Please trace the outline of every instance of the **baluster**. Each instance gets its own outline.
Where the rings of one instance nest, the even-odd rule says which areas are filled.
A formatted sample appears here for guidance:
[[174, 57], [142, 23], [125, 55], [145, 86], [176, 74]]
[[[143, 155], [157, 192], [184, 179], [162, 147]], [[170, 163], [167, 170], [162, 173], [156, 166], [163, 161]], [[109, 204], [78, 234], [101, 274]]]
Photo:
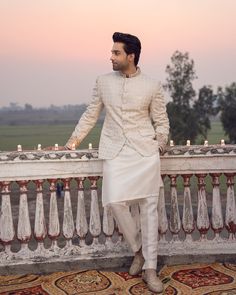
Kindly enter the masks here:
[[212, 178], [213, 191], [212, 193], [213, 197], [212, 204], [212, 228], [214, 231], [215, 235], [214, 240], [218, 241], [222, 239], [220, 237], [220, 233], [222, 230], [224, 225], [223, 224], [223, 218], [221, 202], [220, 194], [219, 181], [220, 174], [218, 173], [214, 173], [210, 174]]
[[35, 180], [37, 188], [36, 189], [37, 193], [36, 202], [35, 221], [34, 230], [34, 234], [35, 238], [38, 242], [37, 252], [42, 255], [42, 253], [46, 254], [47, 251], [46, 250], [44, 246], [44, 239], [46, 238], [47, 232], [45, 217], [44, 211], [44, 207], [43, 194], [42, 190], [43, 180]]
[[95, 250], [99, 245], [98, 240], [98, 238], [101, 233], [101, 222], [99, 208], [98, 202], [97, 187], [97, 182], [99, 178], [100, 177], [89, 177], [89, 179], [91, 182], [91, 200], [90, 215], [90, 219], [89, 228], [90, 232], [93, 237], [93, 244], [91, 245], [95, 246]]
[[225, 173], [225, 174], [227, 178], [227, 195], [226, 212], [226, 216], [225, 221], [226, 227], [229, 233], [229, 240], [235, 240], [236, 224], [236, 207], [235, 203], [234, 184], [234, 175], [236, 174], [230, 173]]
[[178, 234], [181, 228], [181, 224], [179, 210], [178, 206], [177, 191], [177, 182], [176, 184], [177, 175], [170, 175], [171, 183], [171, 199], [170, 218], [170, 230], [173, 235], [172, 241], [179, 241], [179, 239]]
[[198, 188], [199, 186], [198, 193], [198, 202], [197, 221], [197, 227], [200, 233], [200, 241], [205, 241], [206, 239], [206, 235], [209, 229], [210, 225], [209, 217], [208, 212], [207, 204], [206, 199], [205, 180], [206, 174], [200, 174], [195, 176], [199, 177], [198, 178]]
[[88, 232], [88, 225], [86, 217], [85, 205], [84, 198], [84, 184], [85, 178], [83, 177], [77, 179], [78, 185], [78, 197], [77, 208], [76, 227], [76, 232], [80, 239], [80, 245], [82, 248], [82, 249], [87, 247], [86, 242], [85, 244], [85, 239]]
[[134, 220], [136, 225], [137, 231], [140, 231], [141, 229], [140, 219], [140, 215], [139, 204], [133, 203], [135, 204], [131, 204], [130, 207], [130, 209], [131, 215]]
[[11, 244], [14, 239], [15, 233], [14, 229], [12, 212], [10, 198], [10, 187], [9, 189], [10, 183], [11, 182], [5, 181], [1, 183], [1, 190], [2, 200], [1, 204], [0, 221], [0, 241], [5, 247], [4, 251], [4, 255], [3, 255], [5, 259], [10, 259], [14, 256], [11, 250]]
[[114, 220], [111, 209], [109, 205], [108, 205], [104, 207], [103, 216], [103, 231], [106, 237], [106, 241], [105, 244], [108, 250], [114, 250], [114, 244], [112, 241], [112, 236], [114, 232], [114, 229], [115, 225]]
[[56, 191], [56, 179], [51, 179], [49, 180], [50, 186], [50, 201], [49, 218], [48, 235], [51, 240], [52, 240], [52, 244], [50, 250], [51, 251], [55, 253], [57, 253], [60, 249], [57, 244], [57, 239], [60, 234], [60, 228], [58, 212], [57, 200]]
[[[158, 208], [158, 230], [160, 237], [161, 238], [159, 238], [161, 242], [166, 242], [166, 233], [168, 229], [168, 222], [166, 210], [165, 201], [165, 197], [164, 186], [161, 186], [160, 189], [159, 193]], [[165, 176], [163, 174], [163, 181]]]
[[63, 225], [63, 234], [66, 239], [66, 247], [65, 247], [67, 252], [64, 254], [71, 253], [71, 251], [75, 250], [75, 247], [72, 246], [72, 239], [74, 235], [75, 227], [73, 217], [71, 202], [70, 189], [69, 184], [70, 186], [70, 180], [69, 178], [65, 178], [64, 181], [65, 194], [64, 199], [64, 206]]
[[17, 234], [17, 238], [21, 243], [21, 250], [17, 253], [21, 256], [25, 258], [30, 256], [30, 252], [31, 252], [28, 247], [28, 243], [31, 238], [31, 228], [29, 214], [28, 203], [27, 194], [28, 190], [27, 189], [27, 185], [28, 181], [24, 180], [17, 183], [20, 185], [20, 193], [19, 214], [18, 219]]
[[190, 179], [192, 175], [191, 174], [187, 174], [182, 176], [184, 180], [184, 198], [183, 209], [182, 226], [184, 231], [186, 235], [186, 241], [188, 242], [192, 242], [192, 237], [191, 233], [193, 232], [195, 227], [194, 224], [194, 220], [192, 204], [190, 186]]

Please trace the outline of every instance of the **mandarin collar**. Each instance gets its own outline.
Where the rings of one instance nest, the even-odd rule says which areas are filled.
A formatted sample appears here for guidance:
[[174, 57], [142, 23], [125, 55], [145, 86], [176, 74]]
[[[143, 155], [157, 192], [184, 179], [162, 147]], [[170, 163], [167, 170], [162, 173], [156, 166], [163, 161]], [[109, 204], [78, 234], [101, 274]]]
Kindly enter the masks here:
[[138, 67], [137, 66], [136, 72], [127, 76], [128, 75], [124, 74], [120, 71], [119, 73], [122, 77], [127, 78], [132, 78], [138, 76], [141, 72], [140, 68]]

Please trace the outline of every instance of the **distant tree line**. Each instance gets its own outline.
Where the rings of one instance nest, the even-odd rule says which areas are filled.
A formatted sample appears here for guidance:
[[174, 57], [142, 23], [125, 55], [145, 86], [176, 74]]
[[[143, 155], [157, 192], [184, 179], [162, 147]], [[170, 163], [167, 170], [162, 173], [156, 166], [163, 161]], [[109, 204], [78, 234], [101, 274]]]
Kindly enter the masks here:
[[[25, 103], [24, 107], [20, 106], [16, 103], [10, 103], [10, 106], [0, 108], [0, 124], [5, 125], [9, 125], [32, 124], [57, 124], [72, 123], [76, 123], [86, 109], [87, 105], [86, 104], [57, 106], [53, 105], [47, 108], [34, 108], [31, 104]], [[103, 121], [104, 114], [102, 114], [99, 120]]]

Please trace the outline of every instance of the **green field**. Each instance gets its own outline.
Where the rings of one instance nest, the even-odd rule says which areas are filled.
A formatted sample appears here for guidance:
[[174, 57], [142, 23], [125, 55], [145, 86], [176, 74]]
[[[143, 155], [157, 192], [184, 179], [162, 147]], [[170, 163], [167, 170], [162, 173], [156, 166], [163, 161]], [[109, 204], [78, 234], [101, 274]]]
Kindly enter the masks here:
[[[11, 151], [16, 150], [17, 145], [22, 145], [23, 150], [32, 150], [36, 149], [38, 144], [42, 144], [42, 148], [53, 145], [56, 143], [60, 145], [64, 145], [72, 133], [74, 129], [75, 125], [70, 124], [56, 125], [58, 124], [53, 124], [49, 125], [32, 125], [4, 126], [0, 126], [0, 151]], [[89, 143], [93, 143], [93, 147], [98, 147], [98, 145], [101, 129], [101, 124], [94, 127], [90, 133], [83, 142], [80, 147], [83, 148], [87, 148]]]
[[[60, 145], [64, 145], [74, 129], [75, 125], [73, 124], [66, 124], [60, 125], [52, 124], [50, 125], [29, 125], [7, 126], [0, 126], [0, 151], [11, 151], [16, 150], [17, 145], [21, 144], [24, 150], [32, 150], [36, 149], [38, 144], [42, 144], [42, 148], [47, 146], [51, 146], [56, 143]], [[227, 139], [225, 135], [220, 121], [212, 121], [212, 128], [209, 132], [208, 137], [209, 144], [219, 143], [222, 138]], [[101, 131], [101, 124], [97, 124], [85, 139], [80, 146], [80, 149], [87, 148], [89, 143], [92, 143], [93, 147], [97, 148]], [[199, 137], [198, 144], [202, 141]]]
[[[228, 140], [228, 136], [225, 135], [222, 125], [221, 121], [212, 121], [211, 124], [211, 128], [208, 132], [207, 141], [208, 139], [209, 144], [216, 144], [220, 143], [220, 140], [223, 139], [226, 141]], [[202, 142], [204, 142], [204, 139], [200, 137], [199, 138], [197, 141], [198, 145], [199, 144]]]

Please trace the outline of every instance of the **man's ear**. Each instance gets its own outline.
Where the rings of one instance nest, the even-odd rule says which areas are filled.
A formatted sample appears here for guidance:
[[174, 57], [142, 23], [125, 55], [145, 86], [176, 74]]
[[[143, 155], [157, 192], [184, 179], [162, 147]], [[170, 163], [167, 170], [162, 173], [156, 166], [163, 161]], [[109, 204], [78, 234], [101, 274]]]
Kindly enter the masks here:
[[130, 55], [129, 53], [128, 58], [130, 62], [134, 62], [135, 54], [133, 53], [131, 54]]

